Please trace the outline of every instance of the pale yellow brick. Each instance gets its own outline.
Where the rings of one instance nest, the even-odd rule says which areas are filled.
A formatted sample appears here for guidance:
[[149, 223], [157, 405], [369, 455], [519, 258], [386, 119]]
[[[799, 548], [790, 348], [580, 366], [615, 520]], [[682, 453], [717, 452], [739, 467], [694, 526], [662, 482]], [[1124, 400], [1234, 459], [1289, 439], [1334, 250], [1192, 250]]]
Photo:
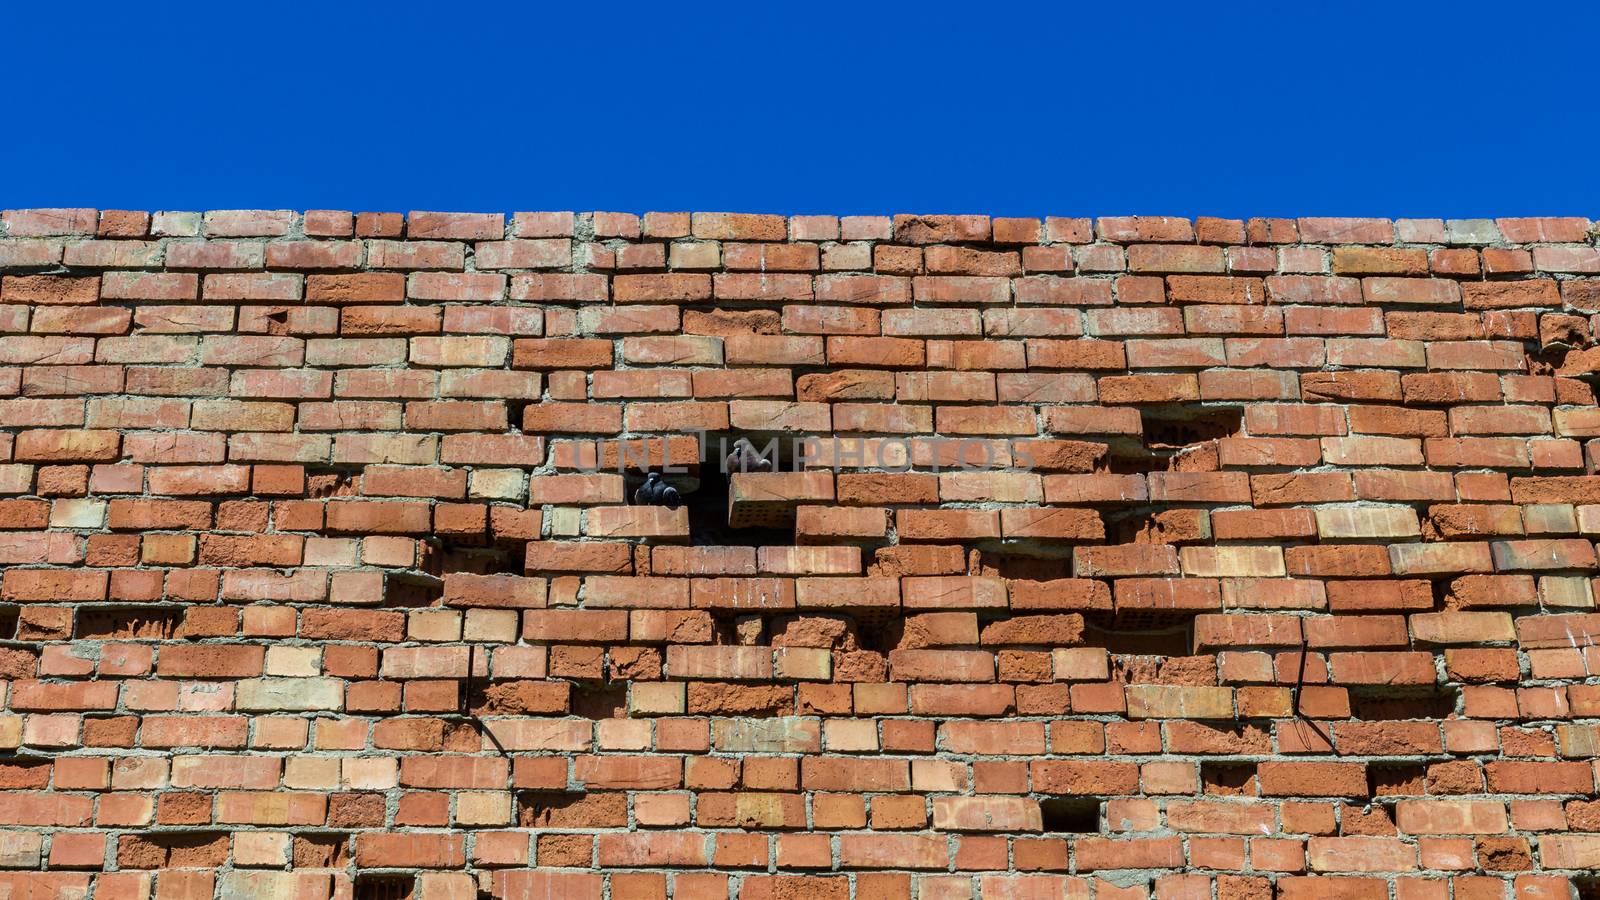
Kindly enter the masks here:
[[876, 719], [830, 719], [823, 722], [825, 748], [831, 752], [876, 752], [880, 748]]
[[321, 648], [286, 646], [269, 646], [265, 654], [264, 673], [270, 676], [297, 677], [313, 677], [321, 672]]
[[286, 758], [284, 772], [284, 786], [291, 789], [310, 790], [334, 790], [340, 787], [340, 759], [332, 757], [293, 755]]
[[469, 496], [475, 499], [500, 500], [520, 500], [525, 496], [527, 483], [525, 475], [522, 470], [512, 469], [481, 469], [471, 472], [469, 483]]
[[234, 835], [233, 850], [235, 865], [251, 867], [280, 867], [286, 865], [289, 861], [290, 835], [283, 832], [262, 832], [240, 831]]
[[634, 682], [630, 687], [630, 712], [639, 715], [677, 715], [685, 712], [686, 696], [686, 685], [680, 682]]
[[48, 524], [53, 528], [84, 529], [97, 529], [103, 527], [107, 505], [105, 501], [79, 498], [53, 500]]
[[713, 269], [721, 266], [721, 246], [719, 242], [675, 242], [669, 246], [669, 266], [674, 269]]
[[712, 722], [713, 746], [718, 750], [730, 752], [760, 753], [765, 752], [788, 753], [818, 752], [821, 747], [821, 731], [818, 718], [794, 716], [763, 719], [746, 718], [736, 719], [717, 719]]
[[1472, 644], [1515, 641], [1516, 635], [1511, 614], [1503, 612], [1450, 611], [1446, 612], [1411, 615], [1409, 619], [1411, 633], [1414, 641], [1430, 644]]
[[236, 684], [236, 709], [242, 712], [273, 711], [337, 711], [343, 707], [344, 684], [342, 680], [331, 678], [272, 678], [245, 679]]
[[358, 542], [354, 539], [342, 538], [308, 537], [305, 542], [303, 553], [305, 564], [309, 566], [353, 566], [357, 564], [357, 552]]
[[781, 679], [812, 680], [826, 681], [831, 678], [832, 653], [826, 649], [789, 647], [777, 649], [775, 659], [775, 676]]
[[1225, 687], [1141, 684], [1126, 687], [1128, 715], [1132, 719], [1154, 718], [1229, 719], [1233, 717], [1233, 691]]
[[597, 722], [596, 735], [597, 747], [603, 751], [637, 751], [648, 750], [651, 745], [652, 723], [647, 719], [603, 719]]
[[518, 639], [520, 616], [518, 610], [474, 608], [466, 610], [462, 636], [467, 642], [514, 642]]
[[14, 715], [0, 715], [0, 749], [15, 749], [21, 745], [23, 721], [22, 717]]
[[428, 609], [424, 610], [414, 610], [407, 615], [407, 637], [411, 640], [427, 642], [449, 642], [460, 641], [462, 634], [462, 616], [459, 610]]
[[399, 775], [398, 761], [391, 757], [357, 757], [342, 759], [341, 783], [344, 788], [354, 790], [385, 790], [399, 786]]
[[418, 887], [418, 900], [474, 900], [481, 895], [477, 881], [469, 873], [453, 872], [420, 872]]
[[1376, 506], [1326, 506], [1315, 509], [1318, 532], [1323, 539], [1386, 539], [1416, 537], [1420, 535], [1420, 525], [1416, 511], [1410, 507]]
[[42, 835], [34, 832], [9, 831], [0, 833], [0, 867], [10, 869], [38, 868], [42, 857]]
[[512, 811], [511, 793], [496, 791], [461, 791], [456, 793], [456, 821], [458, 825], [475, 826], [493, 826], [510, 824]]
[[1286, 574], [1282, 548], [1274, 546], [1227, 546], [1211, 547], [1190, 546], [1181, 548], [1180, 555], [1184, 575], [1194, 577], [1280, 577]]
[[950, 760], [918, 758], [912, 760], [912, 789], [921, 792], [964, 792], [969, 788], [971, 781], [966, 764]]
[[1104, 681], [1109, 679], [1109, 654], [1104, 648], [1090, 647], [1080, 648], [1057, 648], [1052, 651], [1054, 679], [1060, 681]]
[[22, 494], [30, 492], [34, 476], [34, 466], [30, 464], [5, 464], [0, 466], [0, 494]]
[[546, 510], [544, 520], [549, 529], [549, 536], [554, 537], [563, 537], [576, 536], [581, 533], [582, 510], [574, 507], [554, 507]]
[[1594, 608], [1594, 597], [1590, 578], [1580, 576], [1543, 576], [1538, 579], [1538, 590], [1541, 603], [1547, 606], [1575, 608]]

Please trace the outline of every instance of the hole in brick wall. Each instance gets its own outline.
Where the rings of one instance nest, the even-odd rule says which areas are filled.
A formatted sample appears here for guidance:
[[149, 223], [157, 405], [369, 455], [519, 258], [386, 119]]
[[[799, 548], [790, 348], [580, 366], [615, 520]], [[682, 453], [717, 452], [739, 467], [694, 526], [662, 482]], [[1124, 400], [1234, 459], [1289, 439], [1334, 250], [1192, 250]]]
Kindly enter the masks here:
[[1589, 876], [1578, 876], [1573, 879], [1573, 886], [1577, 895], [1577, 900], [1600, 900], [1600, 875], [1593, 875]]
[[1112, 474], [1143, 474], [1168, 470], [1170, 457], [1166, 455], [1146, 454], [1135, 455], [1113, 455], [1108, 458], [1108, 472]]
[[[678, 488], [688, 512], [691, 544], [698, 546], [791, 546], [797, 544], [793, 506], [763, 510], [751, 505], [742, 506], [737, 518], [730, 515], [731, 471], [724, 472], [723, 460], [741, 437], [748, 438], [759, 451], [767, 446], [767, 440], [760, 436], [729, 433], [706, 434], [702, 461], [689, 476], [665, 476], [666, 480]], [[627, 489], [631, 500], [632, 492], [645, 481], [643, 475], [629, 478]], [[776, 468], [782, 471], [792, 471], [792, 460], [780, 459]], [[787, 442], [780, 441], [780, 447], [787, 447]]]
[[[1450, 610], [1453, 602], [1451, 587], [1451, 581], [1447, 579], [1439, 579], [1427, 582], [1433, 598], [1433, 608], [1437, 610]], [[1423, 516], [1422, 523], [1423, 528], [1432, 530], [1434, 526], [1431, 518]], [[1443, 539], [1435, 537], [1431, 539]]]
[[1448, 687], [1433, 689], [1387, 690], [1356, 687], [1348, 689], [1353, 718], [1370, 721], [1450, 718], [1457, 710], [1459, 691]]
[[1070, 578], [1072, 565], [1070, 556], [1050, 557], [982, 551], [980, 555], [978, 575], [1020, 580], [1043, 581]]
[[1141, 535], [1146, 533], [1153, 519], [1153, 514], [1139, 511], [1132, 512], [1108, 511], [1101, 514], [1105, 526], [1108, 544], [1126, 544], [1138, 542]]
[[1110, 511], [1103, 515], [1107, 532], [1107, 543], [1118, 544], [1136, 543], [1153, 544], [1211, 543], [1207, 510], [1172, 508], [1158, 510]]
[[428, 536], [418, 541], [416, 570], [438, 576], [444, 571], [443, 562], [445, 554], [443, 544], [437, 537]]
[[15, 638], [21, 611], [15, 607], [0, 607], [0, 640], [11, 640]]
[[1367, 772], [1369, 795], [1373, 797], [1396, 796], [1417, 796], [1425, 793], [1425, 767], [1419, 764], [1402, 765], [1369, 766]]
[[392, 607], [427, 607], [437, 605], [443, 594], [443, 585], [439, 579], [427, 577], [413, 577], [401, 572], [391, 572], [385, 582], [385, 605]]
[[1039, 801], [1044, 833], [1097, 834], [1101, 831], [1100, 822], [1101, 799], [1097, 798], [1050, 798]]
[[884, 611], [863, 611], [860, 615], [846, 619], [847, 625], [846, 641], [852, 635], [857, 649], [887, 654], [897, 648], [904, 634], [904, 619], [897, 612]]
[[1192, 404], [1168, 404], [1141, 408], [1142, 446], [1131, 452], [1115, 452], [1107, 460], [1110, 472], [1117, 474], [1136, 474], [1177, 469], [1202, 470], [1214, 468], [1215, 441], [1242, 432], [1243, 407], [1202, 407]]
[[[489, 564], [478, 574], [505, 574], [522, 575], [527, 574], [526, 565], [526, 551], [520, 548], [515, 551], [495, 554], [487, 560]], [[448, 571], [460, 571], [452, 569]]]
[[413, 895], [415, 880], [414, 876], [404, 875], [384, 875], [358, 874], [355, 878], [353, 896], [354, 900], [409, 900]]
[[436, 562], [435, 571], [454, 573], [485, 574], [503, 573], [522, 574], [526, 553], [502, 552], [453, 547], [446, 547], [430, 556]]
[[513, 399], [504, 400], [507, 412], [507, 421], [513, 431], [521, 431], [526, 408], [541, 401], [532, 399]]
[[1201, 763], [1201, 777], [1205, 794], [1225, 796], [1256, 796], [1256, 765], [1247, 763]]
[[[157, 611], [147, 610], [94, 608], [80, 610], [77, 616], [76, 629], [78, 639], [167, 639], [175, 635], [183, 614], [178, 611]], [[15, 629], [15, 615], [11, 624]]]
[[430, 552], [422, 560], [431, 574], [465, 572], [471, 575], [493, 575], [497, 573], [510, 573], [521, 575], [526, 552], [521, 547], [514, 551], [500, 551], [496, 549], [474, 548], [459, 548], [455, 546], [442, 546], [438, 551]]
[[1108, 613], [1092, 613], [1086, 615], [1084, 643], [1089, 646], [1103, 647], [1113, 654], [1144, 656], [1185, 656], [1190, 654], [1192, 645], [1193, 617], [1189, 615], [1156, 611], [1141, 611], [1137, 613], [1112, 614]]
[[1242, 430], [1243, 412], [1242, 407], [1214, 407], [1204, 408], [1185, 404], [1141, 408], [1140, 413], [1145, 447], [1152, 451], [1174, 451], [1205, 442], [1237, 435]]
[[571, 695], [571, 709], [574, 716], [592, 719], [607, 719], [624, 717], [627, 707], [627, 694], [626, 683], [611, 685], [574, 684]]

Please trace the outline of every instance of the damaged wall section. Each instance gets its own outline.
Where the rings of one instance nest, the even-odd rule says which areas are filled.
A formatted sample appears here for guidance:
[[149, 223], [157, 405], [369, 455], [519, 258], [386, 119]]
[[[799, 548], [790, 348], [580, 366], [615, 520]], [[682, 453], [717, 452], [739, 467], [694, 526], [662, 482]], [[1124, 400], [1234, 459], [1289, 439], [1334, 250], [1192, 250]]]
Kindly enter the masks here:
[[[137, 212], [6, 210], [0, 227], [0, 791], [0, 894], [35, 897], [675, 900], [893, 900], [1565, 897], [1600, 865], [1600, 614], [1593, 609], [1600, 491], [1596, 465], [1600, 248], [1588, 219], [1227, 219], [566, 213]], [[821, 440], [803, 464], [719, 466], [699, 440]], [[679, 497], [657, 504], [637, 492], [654, 471]]]

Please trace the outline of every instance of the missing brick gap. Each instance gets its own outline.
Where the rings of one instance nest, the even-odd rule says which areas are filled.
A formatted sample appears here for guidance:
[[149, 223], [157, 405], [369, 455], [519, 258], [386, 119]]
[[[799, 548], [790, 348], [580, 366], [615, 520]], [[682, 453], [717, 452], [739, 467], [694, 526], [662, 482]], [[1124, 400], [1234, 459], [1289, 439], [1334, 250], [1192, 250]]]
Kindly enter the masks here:
[[[160, 610], [107, 607], [88, 607], [79, 609], [76, 622], [76, 636], [80, 639], [172, 639], [182, 621], [183, 612], [172, 609]], [[8, 634], [15, 634], [17, 615], [12, 612]]]
[[1215, 443], [1222, 438], [1237, 436], [1243, 429], [1243, 408], [1232, 406], [1207, 407], [1196, 404], [1164, 404], [1140, 408], [1142, 444], [1128, 452], [1115, 453], [1107, 459], [1110, 472], [1118, 474], [1139, 474], [1158, 471], [1214, 469]]
[[413, 897], [415, 878], [409, 875], [384, 875], [358, 874], [355, 878], [353, 896], [354, 900], [409, 900]]
[[[795, 503], [741, 504], [735, 509], [732, 502], [732, 476], [743, 469], [750, 472], [765, 471], [760, 454], [769, 444], [763, 436], [729, 432], [714, 432], [705, 435], [698, 465], [691, 466], [688, 474], [663, 474], [663, 480], [678, 489], [683, 507], [688, 511], [691, 545], [707, 547], [740, 546], [794, 546], [798, 543], [795, 531]], [[635, 489], [644, 483], [645, 476], [630, 474], [627, 486], [630, 498]], [[773, 460], [771, 470], [790, 471], [793, 465], [787, 460]], [[736, 447], [747, 452], [736, 455]], [[748, 448], [738, 442], [747, 441]]]
[[573, 716], [594, 720], [626, 718], [627, 696], [626, 684], [620, 682], [604, 684], [588, 682], [574, 684], [571, 692], [570, 707]]
[[441, 579], [426, 574], [400, 571], [389, 572], [384, 583], [384, 606], [389, 607], [422, 608], [438, 606], [443, 596], [443, 584]]
[[1201, 777], [1205, 794], [1216, 796], [1257, 796], [1256, 778], [1257, 768], [1255, 764], [1249, 763], [1201, 763]]
[[526, 550], [520, 546], [516, 552], [502, 552], [495, 554], [492, 558], [493, 564], [487, 569], [485, 574], [507, 574], [520, 576], [526, 574]]
[[1194, 612], [1139, 610], [1120, 613], [1091, 612], [1086, 614], [1084, 641], [1087, 646], [1103, 647], [1112, 654], [1140, 656], [1188, 656], [1192, 652]]
[[1387, 688], [1379, 687], [1353, 687], [1348, 690], [1352, 715], [1362, 721], [1439, 720], [1455, 717], [1461, 693], [1455, 687], [1436, 687]]
[[528, 406], [536, 404], [538, 400], [519, 398], [512, 398], [504, 401], [507, 411], [507, 420], [511, 434], [521, 434], [523, 425], [525, 412]]
[[1203, 407], [1185, 404], [1141, 408], [1140, 415], [1145, 447], [1153, 451], [1176, 451], [1205, 442], [1238, 435], [1242, 431], [1243, 407]]
[[842, 617], [847, 624], [846, 640], [852, 636], [857, 649], [887, 654], [899, 647], [905, 631], [905, 620], [900, 616], [873, 610], [858, 610], [854, 616]]
[[1045, 834], [1099, 834], [1101, 830], [1101, 798], [1049, 798], [1040, 801], [1043, 830]]
[[1600, 900], [1600, 875], [1586, 875], [1573, 878], [1572, 883], [1576, 891], [1577, 900]]
[[976, 574], [1013, 580], [1038, 581], [1048, 581], [1072, 577], [1072, 561], [1069, 548], [1042, 548], [1035, 548], [1042, 554], [1054, 551], [1056, 556], [1033, 555], [985, 550], [980, 550]]

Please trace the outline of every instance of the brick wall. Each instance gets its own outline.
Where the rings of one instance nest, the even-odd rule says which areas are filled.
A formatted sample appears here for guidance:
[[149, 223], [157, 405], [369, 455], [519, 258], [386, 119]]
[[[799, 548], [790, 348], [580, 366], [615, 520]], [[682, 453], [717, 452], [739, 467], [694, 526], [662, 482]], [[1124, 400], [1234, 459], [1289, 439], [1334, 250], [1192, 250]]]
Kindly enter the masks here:
[[[0, 895], [36, 898], [418, 897], [943, 900], [1566, 897], [1599, 862], [1600, 622], [1591, 591], [1600, 513], [1592, 311], [1600, 310], [1600, 253], [1589, 220], [792, 217], [722, 214], [160, 213], [61, 209], [5, 211], [0, 236], [0, 747]], [[818, 436], [798, 472], [786, 444], [777, 471], [720, 472], [726, 439]], [[632, 504], [643, 451], [683, 495], [676, 508]]]

